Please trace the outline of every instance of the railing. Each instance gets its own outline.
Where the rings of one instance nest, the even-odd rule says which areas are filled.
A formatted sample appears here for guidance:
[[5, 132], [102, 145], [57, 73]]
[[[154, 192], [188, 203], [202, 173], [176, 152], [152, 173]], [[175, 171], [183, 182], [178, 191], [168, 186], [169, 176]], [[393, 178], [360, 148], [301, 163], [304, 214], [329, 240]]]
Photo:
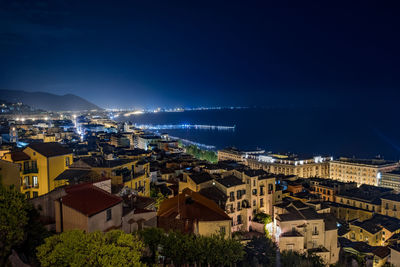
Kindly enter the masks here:
[[38, 173], [38, 168], [30, 168], [28, 169], [24, 169], [23, 172], [24, 174], [33, 173]]

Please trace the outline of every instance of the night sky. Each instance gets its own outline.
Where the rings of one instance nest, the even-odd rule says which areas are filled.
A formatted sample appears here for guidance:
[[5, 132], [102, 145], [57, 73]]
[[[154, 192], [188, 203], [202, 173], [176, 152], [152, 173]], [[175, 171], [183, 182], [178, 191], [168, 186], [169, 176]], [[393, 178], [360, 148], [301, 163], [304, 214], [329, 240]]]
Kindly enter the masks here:
[[399, 8], [395, 6], [378, 6], [379, 1], [369, 4], [363, 1], [339, 8], [331, 6], [275, 6], [263, 0], [264, 5], [246, 2], [236, 4], [232, 1], [130, 1], [0, 0], [0, 88], [31, 91], [43, 91], [61, 94], [72, 93], [83, 97], [103, 107], [153, 107], [234, 105], [283, 106], [361, 106], [370, 108], [374, 106], [392, 107], [400, 98], [400, 37]]

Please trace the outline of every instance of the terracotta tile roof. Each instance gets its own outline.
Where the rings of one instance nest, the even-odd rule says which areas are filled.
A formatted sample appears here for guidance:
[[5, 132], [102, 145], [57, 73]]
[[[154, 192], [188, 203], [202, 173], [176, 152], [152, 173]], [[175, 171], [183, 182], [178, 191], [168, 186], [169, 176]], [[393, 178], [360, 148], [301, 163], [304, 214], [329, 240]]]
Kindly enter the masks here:
[[67, 195], [64, 197], [62, 199], [63, 204], [76, 210], [90, 217], [91, 216], [116, 205], [123, 201], [121, 198], [113, 195], [91, 184], [82, 184], [65, 188]]
[[390, 249], [388, 247], [380, 246], [382, 247], [378, 247], [373, 251], [373, 255], [374, 254], [381, 258], [382, 259], [388, 257], [390, 253]]
[[28, 155], [22, 151], [16, 151], [9, 153], [11, 154], [11, 158], [13, 162], [20, 161], [30, 160], [30, 159], [29, 155]]
[[171, 218], [175, 218], [179, 215], [180, 219], [192, 219], [200, 221], [216, 221], [231, 220], [231, 218], [213, 201], [205, 197], [198, 193], [186, 188], [182, 193], [172, 198], [164, 200], [161, 204], [157, 215], [161, 217]]
[[47, 143], [32, 143], [27, 147], [29, 147], [40, 154], [44, 156], [49, 157], [64, 155], [71, 154], [72, 152], [71, 150], [65, 147], [58, 143], [54, 142], [51, 142]]

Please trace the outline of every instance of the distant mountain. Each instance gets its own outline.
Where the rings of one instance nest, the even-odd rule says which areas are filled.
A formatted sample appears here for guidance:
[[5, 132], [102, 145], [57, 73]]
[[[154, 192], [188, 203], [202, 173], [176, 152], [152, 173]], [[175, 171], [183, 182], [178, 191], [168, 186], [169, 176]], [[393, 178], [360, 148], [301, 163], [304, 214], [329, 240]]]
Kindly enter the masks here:
[[72, 111], [91, 110], [96, 109], [101, 110], [98, 106], [80, 97], [72, 94], [61, 95], [57, 95], [49, 93], [43, 92], [28, 92], [16, 90], [0, 90], [0, 98], [6, 101], [13, 102], [21, 102], [32, 107], [36, 109], [40, 109], [52, 111]]

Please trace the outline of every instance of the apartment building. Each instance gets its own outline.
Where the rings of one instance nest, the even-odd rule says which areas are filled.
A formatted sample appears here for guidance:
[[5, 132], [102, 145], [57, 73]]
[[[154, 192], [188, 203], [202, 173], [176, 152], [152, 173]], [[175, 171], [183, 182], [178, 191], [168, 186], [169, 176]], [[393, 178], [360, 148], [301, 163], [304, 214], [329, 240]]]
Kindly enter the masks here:
[[389, 239], [395, 234], [400, 232], [400, 220], [392, 217], [386, 216], [380, 214], [376, 214], [368, 220], [361, 221], [357, 220], [349, 223], [350, 232], [347, 235], [351, 241], [359, 241], [364, 242], [372, 246], [381, 246], [385, 245], [385, 242]]
[[318, 177], [325, 178], [329, 178], [329, 163], [333, 158], [329, 156], [302, 156], [291, 154], [269, 154], [267, 155], [260, 155], [256, 158], [250, 158], [246, 160], [248, 166], [253, 169], [261, 169], [265, 170], [270, 173], [276, 174], [289, 175], [295, 175], [301, 178]]
[[[279, 211], [280, 213], [275, 216], [273, 231], [273, 237], [277, 243], [280, 251], [291, 250], [303, 253], [314, 253], [322, 258], [326, 264], [333, 264], [337, 262], [339, 258], [339, 253], [338, 238], [336, 220], [329, 214], [319, 213], [313, 208], [299, 201], [294, 203], [290, 202], [284, 207], [282, 203]], [[301, 204], [297, 206], [295, 203]]]
[[358, 185], [355, 183], [346, 183], [332, 180], [328, 179], [316, 178], [310, 178], [309, 183], [310, 181], [310, 191], [315, 194], [319, 196], [321, 200], [326, 201], [334, 202], [336, 198], [336, 195], [351, 189], [355, 189]]
[[379, 186], [383, 187], [390, 188], [400, 193], [400, 170], [398, 169], [393, 170], [388, 172], [382, 172], [382, 178], [381, 178]]
[[383, 160], [384, 159], [362, 159], [346, 158], [342, 157], [337, 160], [331, 161], [330, 164], [330, 171], [329, 177], [334, 180], [345, 182], [355, 182], [359, 185], [364, 184], [378, 186], [381, 184], [382, 174], [384, 172], [389, 172], [399, 167], [399, 162]]
[[400, 194], [388, 194], [381, 197], [381, 214], [399, 219], [400, 219]]
[[232, 219], [232, 232], [239, 231], [248, 231], [250, 225], [249, 223], [251, 219], [252, 215], [252, 210], [249, 202], [246, 197], [246, 184], [240, 179], [232, 175], [230, 175], [213, 181], [213, 185], [221, 191], [226, 197], [225, 211]]
[[62, 181], [56, 181], [55, 178], [70, 166], [73, 162], [72, 152], [68, 149], [58, 143], [33, 143], [22, 150], [18, 150], [3, 154], [3, 160], [19, 164], [20, 166], [20, 172], [19, 176], [21, 185], [20, 190], [28, 198], [36, 197], [47, 193], [59, 186], [66, 184]]
[[262, 170], [245, 169], [243, 170], [233, 170], [232, 173], [236, 176], [241, 178], [246, 185], [246, 194], [254, 213], [258, 212], [262, 212], [271, 215], [273, 214], [273, 206], [275, 203], [275, 195], [276, 189], [275, 184], [276, 178], [275, 180], [276, 175], [268, 173]]
[[362, 185], [358, 188], [354, 188], [337, 194], [335, 199], [336, 203], [343, 204], [352, 207], [372, 212], [381, 213], [381, 197], [385, 195], [389, 194], [394, 190], [390, 189], [368, 185]]
[[82, 157], [69, 167], [72, 169], [89, 169], [94, 171], [103, 177], [111, 178], [112, 185], [122, 187], [128, 187], [136, 191], [140, 196], [150, 196], [150, 166], [149, 162], [143, 160], [123, 159], [108, 160], [101, 157], [91, 157]]
[[218, 157], [218, 161], [232, 161], [245, 163], [245, 161], [249, 158], [255, 158], [259, 155], [264, 153], [265, 151], [264, 150], [246, 151], [242, 151], [236, 148], [232, 147], [227, 148], [220, 150], [219, 149], [217, 153]]

